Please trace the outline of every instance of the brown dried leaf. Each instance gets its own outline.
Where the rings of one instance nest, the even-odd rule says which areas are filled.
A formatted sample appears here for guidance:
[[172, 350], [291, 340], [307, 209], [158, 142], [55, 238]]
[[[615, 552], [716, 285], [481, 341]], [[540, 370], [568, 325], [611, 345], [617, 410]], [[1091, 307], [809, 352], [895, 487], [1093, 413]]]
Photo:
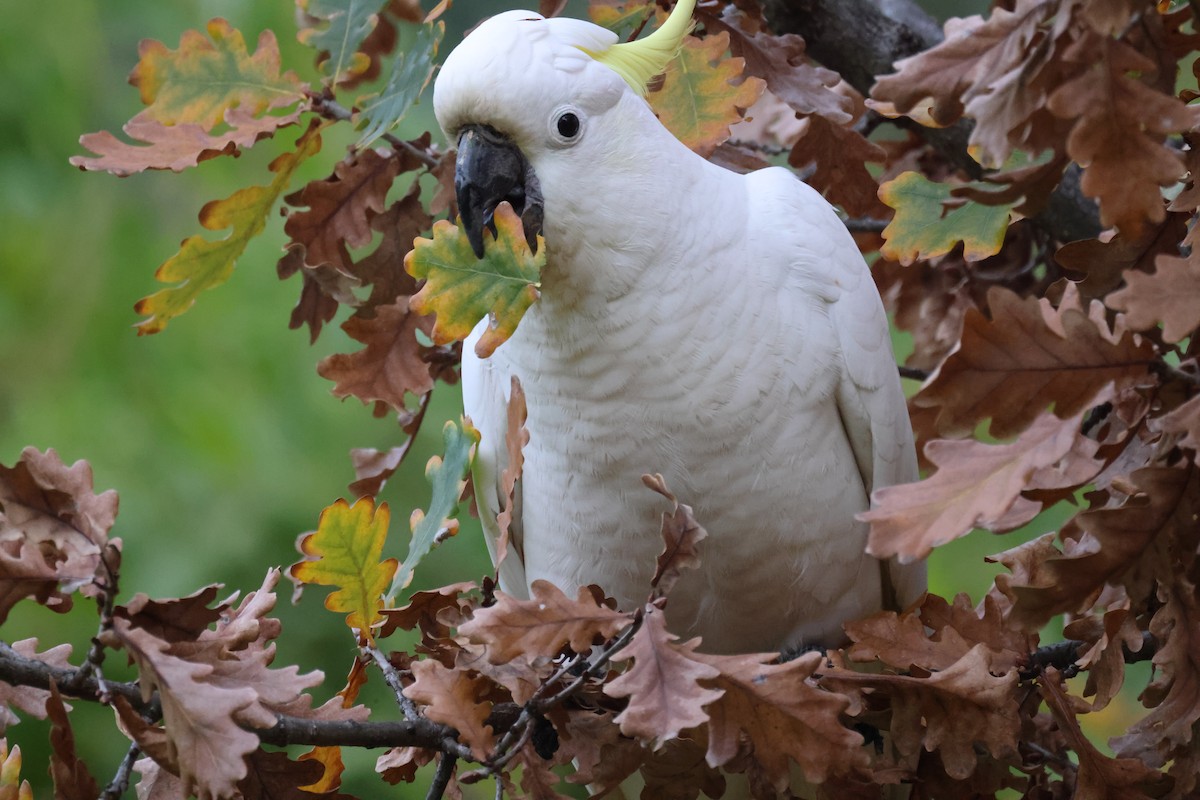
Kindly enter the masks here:
[[411, 783], [416, 779], [416, 770], [434, 760], [435, 751], [414, 747], [390, 748], [376, 760], [375, 770], [385, 782], [395, 785], [401, 782]]
[[[976, 526], [1001, 533], [1025, 524], [1039, 512], [1041, 504], [1021, 496], [1039, 470], [1057, 465], [1064, 457], [1081, 458], [1087, 454], [1077, 451], [1081, 414], [1064, 421], [1050, 415], [1042, 416], [1012, 444], [990, 445], [975, 441], [936, 440], [926, 445], [926, 455], [939, 469], [933, 476], [916, 483], [884, 488], [873, 493], [872, 509], [857, 516], [871, 525], [867, 550], [877, 557], [924, 558], [935, 547], [967, 534]], [[1103, 463], [1091, 460], [1083, 472], [1098, 473]]]
[[1069, 696], [1062, 690], [1060, 673], [1052, 668], [1048, 668], [1042, 680], [1038, 681], [1038, 689], [1078, 757], [1079, 762], [1074, 796], [1102, 800], [1141, 800], [1162, 795], [1167, 778], [1138, 759], [1132, 758], [1109, 758], [1095, 748], [1080, 729]]
[[1162, 431], [1167, 433], [1184, 434], [1179, 442], [1180, 446], [1189, 448], [1194, 451], [1193, 459], [1195, 463], [1200, 464], [1200, 395], [1181, 405], [1156, 421]]
[[1002, 609], [996, 599], [990, 595], [985, 596], [978, 608], [973, 605], [969, 596], [964, 593], [956, 595], [952, 604], [941, 597], [931, 594], [927, 595], [920, 609], [921, 618], [925, 625], [945, 638], [947, 630], [952, 629], [958, 637], [972, 645], [985, 644], [992, 653], [992, 671], [999, 673], [1004, 672], [1024, 661], [1028, 653], [1037, 645], [1037, 637], [1028, 635], [1008, 625]]
[[50, 774], [53, 779], [55, 800], [94, 800], [99, 794], [99, 788], [87, 766], [78, 756], [75, 745], [75, 739], [67, 712], [56, 684], [52, 680], [44, 709], [51, 722], [50, 741], [52, 750], [50, 758]]
[[685, 569], [698, 569], [700, 562], [698, 546], [708, 535], [706, 530], [695, 520], [691, 506], [680, 504], [667, 487], [661, 474], [642, 476], [642, 483], [672, 503], [674, 509], [669, 513], [663, 512], [661, 531], [664, 542], [664, 550], [658, 555], [656, 571], [650, 585], [655, 588], [658, 596], [667, 596]]
[[703, 6], [698, 9], [697, 16], [709, 33], [723, 32], [729, 35], [729, 48], [732, 55], [744, 59], [744, 73], [764, 79], [770, 92], [800, 114], [820, 116], [836, 126], [843, 126], [852, 121], [852, 100], [833, 89], [842, 80], [838, 73], [810, 63], [805, 57], [805, 42], [800, 36], [793, 34], [774, 34], [768, 30], [763, 18], [753, 19], [742, 9], [734, 5], [725, 5], [719, 17]]
[[421, 396], [432, 389], [434, 381], [430, 366], [422, 357], [426, 349], [417, 339], [417, 331], [428, 335], [432, 329], [433, 317], [417, 315], [409, 309], [408, 297], [401, 297], [394, 304], [377, 307], [373, 318], [350, 317], [341, 327], [349, 336], [365, 345], [364, 349], [348, 354], [334, 354], [322, 359], [316, 368], [321, 377], [336, 382], [332, 393], [339, 398], [356, 397], [365, 405], [382, 401], [398, 411], [405, 411], [405, 393]]
[[788, 155], [788, 164], [798, 169], [814, 163], [815, 169], [805, 180], [833, 202], [845, 208], [848, 213], [861, 216], [885, 211], [878, 197], [879, 185], [866, 166], [867, 162], [883, 162], [886, 157], [885, 151], [851, 128], [835, 123], [822, 116], [811, 116], [801, 122], [801, 133]]
[[913, 334], [913, 351], [904, 363], [908, 366], [925, 370], [934, 370], [958, 344], [966, 311], [977, 306], [971, 294], [963, 262], [953, 255], [933, 262], [922, 260], [907, 267], [881, 258], [872, 265], [872, 271], [887, 308], [892, 312], [896, 326]]
[[743, 752], [743, 736], [753, 746], [752, 760], [760, 765], [770, 783], [780, 792], [789, 784], [789, 761], [795, 761], [809, 780], [820, 783], [828, 776], [859, 772], [867, 767], [868, 757], [861, 747], [863, 737], [841, 725], [840, 717], [850, 705], [850, 698], [818, 688], [808, 681], [822, 662], [822, 654], [813, 651], [784, 664], [768, 663], [778, 657], [773, 654], [723, 656], [694, 653], [694, 658], [717, 669], [721, 673], [711, 684], [724, 694], [709, 705], [707, 764], [721, 768]]
[[1014, 572], [1012, 576], [997, 576], [996, 586], [1014, 603], [1010, 616], [1019, 625], [1035, 630], [1056, 614], [1087, 609], [1105, 583], [1124, 582], [1137, 608], [1150, 591], [1155, 577], [1169, 577], [1177, 568], [1177, 560], [1169, 554], [1174, 540], [1192, 530], [1194, 515], [1200, 512], [1195, 503], [1200, 483], [1200, 470], [1190, 465], [1185, 469], [1153, 467], [1138, 470], [1129, 478], [1140, 492], [1119, 507], [1090, 509], [1078, 515], [1073, 522], [1078, 531], [1073, 538], [1066, 539], [1061, 553], [1051, 545], [1052, 534], [993, 557]]
[[677, 738], [682, 731], [702, 725], [710, 719], [703, 707], [722, 697], [723, 692], [702, 686], [701, 681], [711, 681], [720, 675], [719, 670], [697, 659], [694, 652], [699, 643], [699, 638], [681, 644], [666, 628], [665, 615], [654, 606], [647, 606], [642, 626], [626, 646], [613, 657], [616, 661], [633, 658], [633, 666], [604, 686], [604, 694], [617, 698], [629, 698], [628, 704], [615, 720], [625, 735], [651, 742], [655, 750], [665, 742]]
[[1046, 90], [1039, 76], [1051, 48], [1037, 46], [1050, 32], [1041, 29], [1057, 7], [1053, 4], [1029, 3], [1014, 11], [997, 7], [986, 21], [978, 16], [947, 20], [944, 41], [933, 48], [896, 62], [897, 73], [881, 77], [872, 90], [873, 99], [893, 103], [898, 111], [905, 114], [927, 97], [935, 100], [930, 113], [940, 125], [952, 124], [966, 111], [977, 120], [969, 142], [979, 148], [982, 163], [998, 167], [1010, 153], [1009, 135], [1019, 131], [1032, 113], [1043, 105]]
[[410, 596], [408, 605], [398, 609], [383, 609], [384, 623], [377, 637], [385, 638], [400, 630], [413, 630], [419, 628], [425, 638], [442, 638], [450, 635], [450, 629], [446, 624], [438, 619], [439, 613], [448, 608], [460, 608], [462, 603], [461, 594], [478, 588], [474, 582], [459, 582], [431, 590], [415, 592]]
[[354, 273], [361, 281], [372, 286], [371, 294], [356, 312], [357, 316], [370, 317], [376, 307], [390, 305], [417, 292], [417, 281], [403, 269], [404, 256], [412, 249], [413, 240], [431, 228], [432, 219], [425, 211], [420, 196], [420, 186], [415, 180], [409, 193], [394, 203], [382, 214], [372, 215], [369, 227], [383, 235], [375, 251], [357, 261], [353, 268]]
[[[21, 721], [11, 709], [17, 709], [25, 714], [38, 719], [44, 719], [46, 715], [46, 704], [50, 695], [49, 691], [25, 685], [13, 685], [0, 681], [0, 735], [9, 727]], [[35, 637], [14, 642], [11, 647], [19, 655], [28, 659], [35, 659], [54, 667], [67, 668], [71, 666], [68, 661], [73, 647], [69, 644], [60, 644], [41, 653], [36, 652], [38, 641]]]
[[597, 638], [608, 639], [631, 622], [628, 616], [599, 604], [587, 587], [581, 587], [576, 600], [571, 600], [556, 587], [545, 580], [535, 580], [531, 585], [532, 600], [519, 600], [498, 591], [496, 605], [477, 610], [473, 618], [459, 627], [459, 633], [473, 641], [488, 645], [488, 659], [494, 663], [503, 663], [523, 654], [529, 656], [554, 656], [565, 644], [577, 653], [586, 652]]
[[902, 671], [909, 671], [914, 665], [930, 672], [945, 669], [960, 659], [973, 647], [952, 628], [944, 629], [936, 639], [927, 635], [924, 622], [918, 613], [899, 614], [885, 610], [862, 620], [846, 623], [846, 631], [853, 643], [847, 654], [854, 661], [870, 661], [877, 659]]
[[1024, 431], [1049, 405], [1060, 419], [1073, 416], [1095, 404], [1111, 382], [1115, 391], [1153, 383], [1149, 368], [1156, 358], [1152, 345], [1124, 331], [1118, 323], [1111, 331], [1103, 320], [1104, 309], [1095, 301], [1086, 313], [1070, 293], [1055, 311], [1045, 299], [1025, 298], [996, 286], [988, 292], [991, 321], [975, 310], [966, 311], [960, 348], [952, 353], [911, 402], [917, 407], [938, 407], [936, 426], [939, 434], [957, 439], [970, 434], [979, 422], [991, 417], [990, 434], [1003, 439]]
[[[99, 495], [94, 494], [91, 467], [82, 460], [67, 468], [52, 448], [43, 453], [27, 447], [12, 468], [0, 464], [0, 624], [14, 604], [27, 597], [32, 597], [56, 610], [65, 611], [70, 607], [68, 594], [80, 588], [85, 595], [93, 596], [99, 591], [92, 582], [102, 580], [106, 570], [102, 563], [102, 555], [109, 546], [108, 532], [115, 520], [118, 502], [116, 493], [111, 490]], [[119, 540], [113, 540], [112, 557], [116, 557]]]
[[126, 604], [115, 609], [115, 614], [156, 637], [168, 642], [194, 641], [211, 625], [219, 621], [228, 606], [223, 603], [214, 608], [209, 608], [221, 588], [220, 584], [212, 584], [186, 597], [163, 600], [154, 600], [139, 592]]
[[1015, 753], [1020, 732], [1017, 697], [1017, 674], [1015, 668], [998, 677], [990, 673], [991, 658], [987, 646], [979, 644], [952, 665], [925, 678], [908, 675], [866, 674], [841, 670], [825, 675], [821, 684], [836, 688], [872, 687], [887, 692], [891, 699], [893, 717], [890, 729], [897, 749], [902, 756], [916, 756], [922, 746], [929, 752], [939, 751], [947, 773], [956, 780], [965, 780], [977, 767], [976, 743], [981, 744], [993, 757], [1002, 758]]
[[370, 243], [373, 233], [370, 224], [374, 216], [384, 212], [386, 196], [400, 170], [400, 160], [385, 151], [367, 149], [338, 163], [329, 178], [310, 182], [301, 190], [286, 197], [286, 203], [294, 208], [306, 206], [308, 210], [295, 210], [288, 214], [284, 229], [293, 242], [303, 246], [305, 264], [313, 267], [328, 264], [348, 274], [354, 274], [348, 248], [361, 248]]
[[577, 769], [567, 777], [569, 782], [589, 786], [596, 797], [615, 788], [641, 765], [649, 753], [636, 741], [621, 735], [611, 712], [598, 711], [570, 714], [566, 726], [559, 730], [563, 758], [570, 757]]
[[1127, 271], [1147, 272], [1151, 269], [1157, 256], [1163, 253], [1177, 253], [1180, 243], [1187, 231], [1188, 214], [1170, 213], [1160, 225], [1146, 225], [1135, 235], [1120, 231], [1111, 240], [1089, 239], [1067, 243], [1055, 253], [1054, 258], [1059, 265], [1074, 272], [1083, 273], [1087, 276], [1077, 285], [1083, 299], [1102, 298], [1119, 287]]
[[1099, 711], [1106, 707], [1122, 686], [1125, 669], [1125, 648], [1135, 653], [1142, 648], [1143, 638], [1129, 607], [1129, 601], [1126, 596], [1117, 606], [1110, 606], [1101, 619], [1091, 616], [1078, 619], [1064, 627], [1064, 637], [1089, 642], [1089, 646], [1080, 653], [1075, 663], [1082, 669], [1086, 670], [1087, 682], [1083, 693], [1085, 697], [1094, 697], [1091, 706], [1091, 711]]
[[[1054, 115], [1074, 123], [1067, 141], [1067, 153], [1085, 169], [1080, 186], [1085, 195], [1099, 199], [1102, 223], [1136, 233], [1146, 222], [1160, 222], [1165, 218], [1166, 208], [1161, 189], [1182, 179], [1186, 173], [1181, 155], [1165, 142], [1167, 135], [1189, 130], [1200, 123], [1200, 109], [1187, 106], [1172, 95], [1162, 93], [1129, 74], [1154, 74], [1155, 62], [1123, 42], [1107, 37], [1091, 34], [1075, 44], [1075, 52], [1090, 66], [1060, 86], [1048, 98], [1047, 107]], [[1099, 56], [1099, 68], [1093, 67]]]
[[73, 156], [68, 161], [83, 170], [104, 171], [122, 177], [150, 169], [180, 172], [206, 160], [224, 155], [239, 155], [241, 150], [252, 146], [261, 139], [270, 137], [280, 128], [294, 124], [300, 118], [300, 106], [285, 115], [255, 117], [247, 107], [237, 107], [226, 110], [224, 117], [229, 129], [221, 134], [213, 136], [204, 125], [191, 123], [166, 125], [155, 119], [149, 111], [143, 111], [128, 121], [122, 129], [133, 140], [142, 144], [133, 145], [122, 141], [107, 131], [85, 134], [78, 141], [97, 156]]
[[1141, 695], [1142, 704], [1154, 709], [1150, 714], [1133, 724], [1127, 734], [1112, 740], [1112, 746], [1118, 755], [1138, 758], [1153, 767], [1161, 767], [1170, 759], [1194, 745], [1195, 727], [1200, 718], [1200, 611], [1196, 585], [1182, 575], [1176, 575], [1173, 584], [1164, 584], [1160, 589], [1160, 597], [1166, 601], [1151, 620], [1150, 631], [1160, 644], [1152, 660], [1157, 673]]
[[146, 757], [138, 760], [134, 763], [134, 770], [142, 776], [135, 786], [136, 793], [138, 800], [179, 800], [183, 795], [182, 783], [179, 778], [150, 758]]
[[416, 681], [403, 689], [406, 696], [424, 707], [423, 712], [429, 719], [458, 729], [461, 739], [471, 750], [473, 755], [481, 761], [487, 758], [495, 746], [495, 735], [485, 723], [491, 711], [491, 705], [477, 701], [487, 690], [484, 682], [461, 671], [449, 669], [435, 660], [421, 660], [413, 663], [410, 668]]
[[1178, 342], [1191, 335], [1200, 323], [1200, 255], [1194, 247], [1187, 258], [1160, 254], [1155, 261], [1157, 269], [1155, 273], [1128, 272], [1124, 275], [1126, 287], [1108, 296], [1106, 303], [1113, 309], [1126, 312], [1126, 323], [1132, 330], [1146, 330], [1161, 325], [1164, 340], [1173, 343]]
[[[241, 800], [312, 800], [315, 793], [305, 788], [321, 780], [323, 771], [321, 763], [311, 760], [291, 760], [284, 752], [270, 752], [259, 749], [247, 758], [247, 775], [238, 784]], [[320, 792], [320, 797], [326, 800], [353, 800], [347, 795], [330, 791]]]

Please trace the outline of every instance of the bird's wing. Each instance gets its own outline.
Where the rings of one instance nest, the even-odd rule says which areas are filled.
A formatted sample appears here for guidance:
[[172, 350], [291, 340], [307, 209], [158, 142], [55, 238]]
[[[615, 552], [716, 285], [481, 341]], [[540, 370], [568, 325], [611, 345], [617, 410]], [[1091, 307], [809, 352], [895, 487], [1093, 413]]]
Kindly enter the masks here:
[[[820, 251], [823, 263], [804, 277], [814, 285], [809, 288], [831, 299], [828, 312], [840, 349], [842, 361], [836, 400], [840, 416], [868, 495], [879, 488], [915, 481], [919, 478], [912, 430], [892, 348], [887, 315], [868, 268], [853, 239], [833, 209], [815, 190], [781, 170], [777, 180], [790, 180], [788, 195], [793, 198], [792, 218], [806, 220], [804, 228], [811, 232], [814, 225], [823, 239], [819, 247], [806, 242], [807, 249]], [[901, 609], [918, 598], [926, 589], [926, 570], [923, 562], [902, 565], [894, 560], [881, 563], [885, 605]]]
[[[512, 377], [500, 358], [479, 359], [474, 352], [475, 343], [489, 322], [485, 317], [464, 343], [461, 371], [464, 411], [481, 435], [472, 470], [474, 494], [489, 553], [494, 564], [497, 557], [497, 544], [500, 533], [496, 517], [504, 508], [506, 498], [501, 487], [501, 478], [508, 461], [506, 443], [507, 413]], [[522, 599], [529, 599], [521, 545], [521, 485], [518, 479], [514, 494], [509, 547], [499, 569], [500, 586], [506, 593]]]

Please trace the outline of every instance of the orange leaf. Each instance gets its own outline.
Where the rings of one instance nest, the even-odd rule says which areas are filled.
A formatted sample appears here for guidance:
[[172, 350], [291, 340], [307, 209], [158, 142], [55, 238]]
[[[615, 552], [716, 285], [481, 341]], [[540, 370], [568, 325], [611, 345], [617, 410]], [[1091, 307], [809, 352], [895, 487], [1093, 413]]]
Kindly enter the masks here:
[[741, 120], [745, 110], [756, 102], [764, 90], [765, 82], [755, 77], [742, 78], [744, 61], [740, 58], [723, 58], [729, 46], [729, 33], [723, 32], [702, 39], [691, 36], [686, 38], [678, 56], [668, 65], [661, 88], [647, 95], [647, 99], [662, 123], [682, 142], [697, 153], [707, 157], [730, 135], [730, 126]]

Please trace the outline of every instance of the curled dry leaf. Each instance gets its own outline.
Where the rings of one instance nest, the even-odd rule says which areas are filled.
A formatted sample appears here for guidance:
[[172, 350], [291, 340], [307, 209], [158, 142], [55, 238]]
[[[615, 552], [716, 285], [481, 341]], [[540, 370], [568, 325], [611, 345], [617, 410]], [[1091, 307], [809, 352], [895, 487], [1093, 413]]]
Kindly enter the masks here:
[[873, 493], [873, 508], [857, 516], [871, 525], [867, 550], [878, 557], [924, 558], [935, 547], [962, 536], [979, 527], [1002, 533], [1030, 521], [1040, 510], [1042, 505], [1021, 495], [1038, 475], [1049, 483], [1047, 468], [1054, 467], [1066, 457], [1085, 460], [1083, 464], [1058, 470], [1058, 474], [1084, 480], [1100, 471], [1103, 463], [1086, 458], [1088, 449], [1095, 453], [1094, 445], [1081, 452], [1077, 447], [1081, 414], [1065, 421], [1048, 414], [1040, 418], [1013, 443], [990, 445], [975, 441], [936, 440], [927, 444], [926, 455], [939, 471], [921, 482], [884, 488]]
[[685, 570], [698, 568], [700, 564], [698, 544], [708, 536], [707, 531], [696, 521], [691, 507], [680, 503], [667, 487], [663, 478], [660, 474], [642, 476], [642, 481], [647, 487], [666, 498], [673, 506], [672, 512], [663, 512], [661, 532], [665, 547], [658, 557], [656, 571], [650, 583], [658, 596], [667, 596]]
[[609, 639], [632, 621], [629, 616], [597, 603], [595, 597], [587, 587], [581, 587], [575, 600], [570, 599], [551, 583], [536, 579], [531, 585], [531, 600], [519, 600], [498, 591], [495, 605], [477, 610], [473, 618], [459, 627], [459, 634], [488, 647], [488, 659], [497, 665], [523, 655], [555, 656], [565, 645], [577, 653], [587, 652], [596, 639]]

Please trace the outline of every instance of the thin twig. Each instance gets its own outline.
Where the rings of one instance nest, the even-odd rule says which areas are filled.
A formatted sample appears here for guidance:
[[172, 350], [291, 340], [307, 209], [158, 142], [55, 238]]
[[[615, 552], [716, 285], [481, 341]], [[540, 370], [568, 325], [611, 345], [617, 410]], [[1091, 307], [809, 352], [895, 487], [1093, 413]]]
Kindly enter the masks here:
[[[1020, 680], [1031, 680], [1041, 675], [1047, 667], [1053, 667], [1063, 673], [1065, 677], [1070, 677], [1078, 671], [1077, 662], [1081, 650], [1088, 646], [1089, 642], [1077, 640], [1065, 640], [1040, 647], [1029, 655], [1019, 672]], [[1129, 664], [1152, 660], [1159, 648], [1159, 642], [1150, 632], [1142, 632], [1142, 646], [1136, 652], [1123, 645], [1124, 663]]]
[[870, 217], [863, 217], [861, 218], [848, 218], [843, 220], [845, 227], [852, 233], [880, 233], [889, 225], [889, 220]]
[[[326, 118], [339, 121], [348, 121], [352, 119], [353, 113], [332, 99], [319, 95], [312, 94], [310, 98], [313, 111]], [[440, 159], [427, 151], [417, 147], [406, 141], [389, 133], [383, 133], [380, 137], [389, 143], [394, 148], [405, 152], [418, 160], [427, 168], [432, 169], [439, 164]]]
[[398, 672], [388, 659], [376, 645], [368, 644], [363, 648], [381, 670], [388, 685], [392, 690], [399, 706], [407, 719], [417, 719], [420, 715], [414, 703], [403, 692], [403, 685]]
[[112, 779], [99, 796], [99, 800], [117, 800], [123, 796], [128, 789], [134, 764], [141, 754], [141, 748], [136, 744], [132, 744], [125, 755]]
[[426, 796], [426, 800], [439, 800], [443, 797], [453, 775], [457, 759], [452, 755], [443, 753], [439, 760], [436, 772]]

